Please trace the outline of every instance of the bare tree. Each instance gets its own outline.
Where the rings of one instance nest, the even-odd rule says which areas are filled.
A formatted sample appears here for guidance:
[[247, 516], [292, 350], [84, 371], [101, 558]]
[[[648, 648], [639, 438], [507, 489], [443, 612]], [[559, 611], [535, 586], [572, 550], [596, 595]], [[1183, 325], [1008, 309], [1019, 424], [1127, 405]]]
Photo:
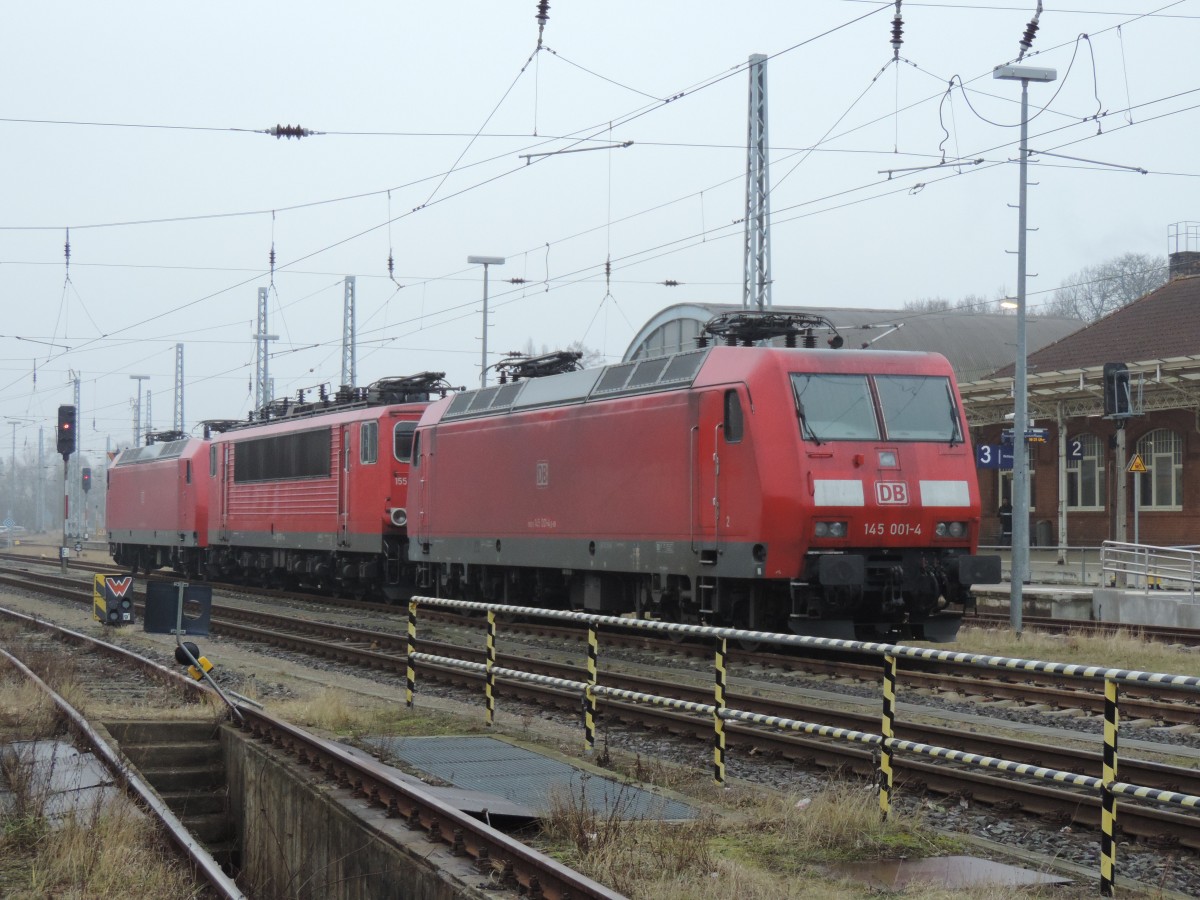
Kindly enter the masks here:
[[946, 312], [953, 312], [957, 311], [947, 299], [940, 297], [931, 297], [904, 302], [902, 309], [909, 312], [929, 313]]
[[1144, 296], [1167, 282], [1167, 264], [1165, 258], [1136, 253], [1127, 253], [1094, 266], [1087, 267], [1072, 275], [1062, 283], [1051, 300], [1042, 309], [1042, 314], [1078, 318], [1092, 322]]

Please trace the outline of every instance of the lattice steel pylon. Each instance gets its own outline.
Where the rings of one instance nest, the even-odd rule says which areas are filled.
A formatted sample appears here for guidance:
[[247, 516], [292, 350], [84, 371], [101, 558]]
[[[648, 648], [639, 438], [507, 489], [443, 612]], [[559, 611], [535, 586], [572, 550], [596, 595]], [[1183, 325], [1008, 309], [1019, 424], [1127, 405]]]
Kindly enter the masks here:
[[766, 68], [767, 55], [755, 54], [749, 57], [749, 105], [747, 147], [743, 301], [743, 307], [761, 310], [771, 306], [770, 243], [768, 128]]
[[268, 341], [277, 340], [279, 336], [267, 333], [267, 317], [269, 289], [261, 286], [258, 290], [258, 304], [257, 329], [253, 337], [256, 343], [255, 396], [255, 409], [262, 410], [271, 402], [272, 394], [268, 368]]
[[184, 433], [184, 347], [182, 343], [176, 343], [174, 393], [173, 430], [180, 433]]
[[344, 305], [341, 376], [341, 386], [354, 387], [356, 383], [356, 321], [355, 306], [356, 276], [346, 276], [344, 282]]

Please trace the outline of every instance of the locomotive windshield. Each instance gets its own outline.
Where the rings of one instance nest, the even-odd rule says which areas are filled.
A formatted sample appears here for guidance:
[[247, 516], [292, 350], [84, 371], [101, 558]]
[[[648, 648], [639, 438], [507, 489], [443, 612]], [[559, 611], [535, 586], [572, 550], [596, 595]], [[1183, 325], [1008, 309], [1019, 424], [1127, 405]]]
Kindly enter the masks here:
[[[877, 376], [857, 375], [793, 373], [791, 379], [803, 436], [817, 443], [840, 440], [870, 440], [929, 441], [955, 443], [963, 441], [960, 420], [949, 380], [940, 376], [881, 375]], [[876, 409], [882, 413], [882, 424], [878, 419]]]
[[831, 440], [870, 440], [879, 438], [879, 429], [866, 375], [840, 375], [793, 373], [791, 377], [802, 430], [805, 436], [819, 443]]
[[958, 443], [962, 441], [960, 422], [949, 380], [943, 377], [915, 376], [880, 376], [874, 378], [889, 439]]

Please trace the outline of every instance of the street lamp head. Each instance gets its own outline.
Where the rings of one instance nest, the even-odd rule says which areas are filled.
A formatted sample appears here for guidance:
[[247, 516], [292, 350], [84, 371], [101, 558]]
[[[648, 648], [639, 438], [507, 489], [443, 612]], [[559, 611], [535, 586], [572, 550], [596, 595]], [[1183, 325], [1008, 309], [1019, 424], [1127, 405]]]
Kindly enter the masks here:
[[1007, 297], [1000, 300], [999, 303], [1000, 307], [1004, 309], [1018, 309], [1020, 305], [1018, 298]]
[[468, 264], [489, 265], [505, 265], [506, 259], [502, 257], [486, 256], [468, 255], [467, 260]]
[[1038, 82], [1051, 82], [1056, 80], [1057, 74], [1056, 69], [1040, 67], [1015, 65], [1001, 65], [994, 68], [993, 73], [993, 78], [999, 80], [1033, 81]]

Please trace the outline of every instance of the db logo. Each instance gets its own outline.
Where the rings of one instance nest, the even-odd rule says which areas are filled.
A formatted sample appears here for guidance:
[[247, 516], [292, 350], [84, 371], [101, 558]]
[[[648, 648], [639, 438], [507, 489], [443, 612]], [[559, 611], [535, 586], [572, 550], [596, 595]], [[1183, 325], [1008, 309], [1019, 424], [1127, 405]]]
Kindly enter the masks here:
[[875, 488], [877, 503], [881, 505], [908, 505], [907, 483], [903, 482], [876, 482]]

